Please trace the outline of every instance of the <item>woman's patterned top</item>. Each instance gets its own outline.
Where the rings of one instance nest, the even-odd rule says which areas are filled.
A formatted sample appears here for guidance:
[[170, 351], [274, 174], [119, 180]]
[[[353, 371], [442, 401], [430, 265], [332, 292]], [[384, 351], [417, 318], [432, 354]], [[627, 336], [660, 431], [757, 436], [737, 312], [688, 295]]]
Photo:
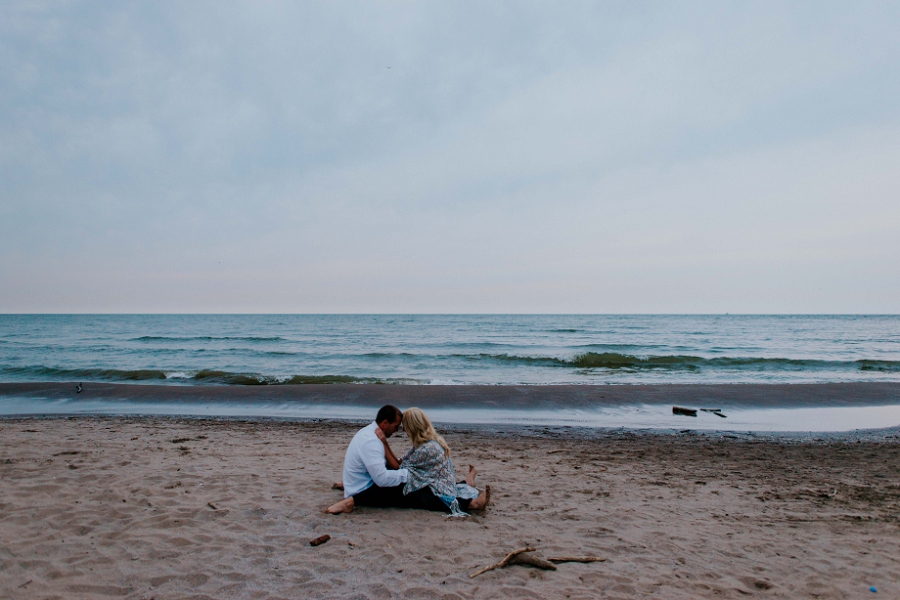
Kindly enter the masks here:
[[402, 459], [402, 467], [408, 470], [408, 477], [403, 492], [406, 495], [428, 486], [435, 495], [441, 498], [454, 516], [461, 516], [466, 515], [459, 508], [457, 497], [457, 486], [455, 480], [455, 473], [452, 461], [445, 453], [444, 448], [437, 442], [432, 440], [408, 451]]

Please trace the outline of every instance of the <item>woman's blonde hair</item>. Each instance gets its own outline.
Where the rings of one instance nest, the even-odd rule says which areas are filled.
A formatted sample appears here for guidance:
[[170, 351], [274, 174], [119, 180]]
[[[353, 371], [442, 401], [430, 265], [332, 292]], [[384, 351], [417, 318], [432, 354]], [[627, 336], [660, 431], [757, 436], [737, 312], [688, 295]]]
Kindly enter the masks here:
[[435, 441], [445, 450], [445, 456], [450, 457], [450, 448], [443, 438], [436, 432], [430, 420], [420, 408], [408, 408], [403, 414], [402, 421], [403, 428], [409, 437], [414, 447], [417, 447], [429, 441]]

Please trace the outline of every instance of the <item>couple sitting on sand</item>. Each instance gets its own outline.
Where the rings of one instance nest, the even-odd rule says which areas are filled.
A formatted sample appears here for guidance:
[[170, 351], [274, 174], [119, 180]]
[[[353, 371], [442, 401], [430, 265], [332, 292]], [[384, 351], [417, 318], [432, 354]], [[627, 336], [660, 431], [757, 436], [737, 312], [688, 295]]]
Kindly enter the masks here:
[[[453, 516], [466, 516], [466, 511], [483, 510], [490, 500], [490, 485], [481, 493], [474, 487], [476, 471], [471, 464], [464, 483], [457, 484], [448, 444], [436, 431], [425, 413], [417, 408], [410, 408], [404, 413], [394, 406], [386, 405], [378, 411], [375, 421], [356, 433], [346, 452], [343, 468], [343, 486], [345, 499], [327, 508], [326, 512], [331, 514], [350, 513], [355, 506], [417, 508], [448, 513]], [[413, 446], [399, 461], [386, 440], [399, 430], [406, 432]]]

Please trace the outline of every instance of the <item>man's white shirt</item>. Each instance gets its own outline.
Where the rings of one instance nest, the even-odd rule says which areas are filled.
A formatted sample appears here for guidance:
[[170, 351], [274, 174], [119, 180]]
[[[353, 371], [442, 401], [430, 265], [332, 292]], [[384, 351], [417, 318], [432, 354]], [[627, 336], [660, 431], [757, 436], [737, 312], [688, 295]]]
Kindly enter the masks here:
[[406, 469], [388, 470], [386, 466], [385, 451], [382, 441], [376, 436], [375, 431], [377, 424], [373, 422], [355, 434], [346, 451], [343, 469], [344, 497], [347, 498], [363, 491], [374, 485], [381, 487], [391, 487], [401, 485], [407, 481], [408, 473]]

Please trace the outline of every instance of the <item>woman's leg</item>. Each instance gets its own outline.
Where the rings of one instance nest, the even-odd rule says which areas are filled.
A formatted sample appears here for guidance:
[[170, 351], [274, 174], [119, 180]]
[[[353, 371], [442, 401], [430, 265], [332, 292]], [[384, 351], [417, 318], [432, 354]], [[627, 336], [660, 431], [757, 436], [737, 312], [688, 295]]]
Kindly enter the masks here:
[[[490, 501], [491, 489], [488, 484], [478, 497], [469, 501], [467, 508], [463, 509], [472, 511], [483, 510], [487, 507]], [[460, 504], [462, 506], [461, 501]]]
[[449, 507], [426, 486], [425, 487], [410, 494], [406, 497], [410, 500], [410, 507], [439, 512], [449, 512]]
[[[440, 512], [451, 512], [448, 506], [438, 497], [434, 495], [430, 488], [426, 487], [410, 494], [407, 498], [411, 501], [410, 507]], [[465, 499], [457, 498], [461, 510], [466, 511], [470, 510], [475, 511], [483, 510], [489, 505], [491, 492], [490, 486], [486, 486], [484, 491], [475, 499]]]

